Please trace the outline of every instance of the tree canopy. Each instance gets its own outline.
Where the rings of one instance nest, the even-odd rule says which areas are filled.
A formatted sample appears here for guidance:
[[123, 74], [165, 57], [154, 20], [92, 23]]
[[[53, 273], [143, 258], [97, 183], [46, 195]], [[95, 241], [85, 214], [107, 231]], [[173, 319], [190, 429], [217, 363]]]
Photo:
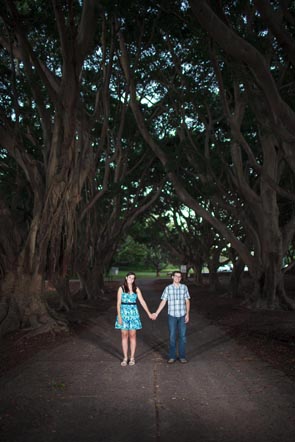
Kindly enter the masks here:
[[[77, 272], [89, 297], [98, 296], [103, 288], [103, 276], [110, 266], [115, 252], [136, 219], [144, 214], [145, 220], [156, 215], [164, 238], [167, 234], [175, 247], [174, 254], [183, 254], [196, 269], [205, 258], [215, 268], [212, 259], [221, 244], [233, 251], [233, 265], [241, 261], [248, 266], [255, 287], [248, 300], [256, 306], [294, 308], [294, 302], [285, 294], [283, 262], [293, 266], [294, 221], [295, 119], [294, 80], [295, 12], [294, 1], [209, 2], [205, 0], [176, 1], [123, 1], [69, 0], [33, 1], [1, 0], [0, 159], [1, 225], [7, 226], [0, 236], [1, 297], [0, 318], [1, 333], [18, 326], [48, 324], [57, 326], [41, 294], [44, 279], [49, 277], [60, 287], [73, 271]], [[210, 257], [198, 252], [203, 248], [187, 238], [203, 241], [204, 236], [212, 243]], [[167, 231], [164, 219], [168, 211], [175, 226]], [[184, 224], [179, 220], [189, 209], [191, 216]], [[68, 308], [69, 304], [64, 297], [63, 305]]]

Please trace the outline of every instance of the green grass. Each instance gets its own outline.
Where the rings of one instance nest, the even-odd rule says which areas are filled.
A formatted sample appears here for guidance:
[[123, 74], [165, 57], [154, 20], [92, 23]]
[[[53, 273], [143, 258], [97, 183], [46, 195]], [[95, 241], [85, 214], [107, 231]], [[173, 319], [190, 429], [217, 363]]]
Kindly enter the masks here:
[[[169, 274], [168, 276], [167, 273], [177, 269], [176, 267], [170, 267], [161, 271], [159, 277], [156, 276], [156, 274], [155, 270], [153, 270], [149, 269], [145, 270], [141, 268], [119, 268], [119, 271], [117, 275], [111, 274], [105, 275], [105, 281], [118, 280], [124, 280], [125, 277], [128, 272], [134, 272], [136, 275], [137, 279], [157, 279], [161, 278], [165, 279], [169, 278]], [[79, 278], [75, 275], [73, 275], [72, 280], [79, 280]]]
[[[128, 272], [131, 271], [135, 273], [138, 280], [139, 279], [156, 279], [156, 272], [154, 271], [138, 271], [131, 269], [133, 270], [119, 271], [120, 272], [116, 275], [111, 275], [106, 277], [106, 279], [110, 278], [114, 280], [122, 279], [123, 280]], [[159, 276], [158, 279], [161, 278], [166, 278], [168, 277], [167, 274], [168, 271], [162, 271]]]
[[148, 279], [165, 278], [170, 277], [166, 274], [171, 271], [175, 270], [174, 266], [173, 268], [167, 268], [161, 271], [159, 277], [156, 276], [156, 274], [155, 270], [138, 268], [119, 268], [119, 271], [117, 275], [106, 275], [106, 281], [107, 279], [118, 280], [123, 280], [128, 272], [134, 272], [136, 275], [137, 279], [142, 279], [140, 278]]

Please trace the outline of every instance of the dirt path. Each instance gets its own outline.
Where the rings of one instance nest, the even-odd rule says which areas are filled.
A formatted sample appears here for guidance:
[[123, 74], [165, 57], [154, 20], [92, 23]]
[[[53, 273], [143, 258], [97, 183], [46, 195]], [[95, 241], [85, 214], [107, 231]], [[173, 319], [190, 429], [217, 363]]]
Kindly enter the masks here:
[[[0, 379], [0, 438], [2, 442], [49, 442], [53, 441], [90, 442], [150, 442], [198, 441], [235, 442], [293, 442], [295, 426], [295, 383], [281, 372], [273, 369], [242, 348], [221, 330], [202, 317], [192, 307], [191, 320], [188, 330], [187, 355], [190, 363], [183, 365], [176, 363], [171, 366], [166, 364], [167, 340], [167, 310], [163, 311], [156, 322], [150, 321], [141, 309], [143, 328], [138, 334], [138, 347], [135, 367], [121, 367], [120, 334], [114, 329], [115, 305], [92, 320], [91, 326], [78, 336], [74, 336], [55, 348], [41, 351], [28, 361], [10, 371]], [[151, 310], [155, 309], [159, 302], [161, 287], [151, 292], [149, 282], [141, 281], [140, 285]]]

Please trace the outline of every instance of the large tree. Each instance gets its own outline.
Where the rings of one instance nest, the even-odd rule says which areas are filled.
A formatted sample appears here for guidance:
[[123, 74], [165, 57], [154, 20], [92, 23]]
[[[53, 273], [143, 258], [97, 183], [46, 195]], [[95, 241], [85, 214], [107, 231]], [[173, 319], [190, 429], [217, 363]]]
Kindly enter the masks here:
[[[14, 259], [6, 260], [1, 287], [0, 333], [10, 330], [13, 316], [13, 326], [26, 326], [37, 327], [43, 324], [45, 330], [57, 326], [42, 294], [44, 278], [48, 277], [61, 295], [61, 307], [68, 309], [72, 304], [69, 288], [69, 275], [74, 271], [78, 272], [88, 297], [94, 297], [103, 290], [103, 276], [121, 239], [136, 217], [149, 207], [157, 198], [161, 191], [162, 172], [146, 144], [140, 139], [126, 100], [125, 83], [118, 65], [113, 20], [97, 1], [54, 1], [37, 3], [29, 0], [24, 3], [5, 1], [1, 13], [1, 43], [4, 97], [1, 101], [1, 152], [5, 161], [14, 161], [14, 167], [19, 169], [26, 186], [29, 213], [26, 219], [26, 226], [22, 226], [11, 248], [3, 248], [3, 261], [14, 251]], [[10, 210], [10, 216], [13, 220], [17, 211]], [[4, 198], [11, 210], [11, 200]], [[3, 222], [8, 218], [4, 213]]]
[[[0, 328], [2, 334], [10, 327], [8, 312], [13, 305], [14, 324], [36, 327], [43, 323], [55, 328], [56, 322], [52, 319], [42, 295], [42, 284], [45, 269], [55, 273], [58, 266], [66, 274], [75, 236], [76, 208], [81, 198], [81, 190], [88, 174], [104, 150], [106, 127], [102, 119], [108, 116], [103, 104], [109, 90], [110, 72], [109, 67], [112, 63], [112, 51], [105, 48], [106, 33], [99, 3], [94, 0], [85, 0], [82, 7], [76, 2], [61, 2], [52, 0], [49, 5], [45, 2], [24, 2], [4, 1], [1, 10], [1, 65], [4, 76], [2, 80], [3, 95], [6, 99], [1, 100], [1, 124], [0, 129], [2, 154], [11, 156], [22, 171], [29, 184], [32, 197], [31, 217], [22, 241], [18, 244], [17, 256], [13, 263], [8, 263], [1, 287], [1, 303]], [[86, 99], [89, 94], [84, 85], [88, 72], [88, 62], [96, 67], [95, 84], [99, 83], [92, 94], [92, 102]], [[100, 120], [99, 138], [93, 140], [92, 131]], [[92, 51], [100, 36], [99, 51]], [[103, 61], [103, 68], [99, 65]]]
[[[134, 63], [134, 41], [130, 42], [127, 34], [118, 22], [118, 34], [122, 53], [121, 61], [130, 91], [130, 103], [142, 135], [162, 162], [179, 198], [217, 229], [238, 253], [247, 265], [255, 283], [252, 299], [258, 307], [274, 307], [278, 305], [294, 309], [294, 304], [285, 294], [281, 269], [283, 257], [294, 234], [293, 196], [289, 189], [293, 184], [294, 166], [294, 112], [290, 98], [293, 88], [293, 71], [288, 48], [278, 45], [271, 31], [271, 23], [253, 7], [240, 6], [235, 2], [228, 2], [224, 10], [218, 6], [214, 12], [206, 1], [191, 3], [194, 14], [207, 33], [202, 34], [188, 8], [181, 15], [181, 37], [163, 22], [161, 28], [162, 44], [155, 48], [164, 73], [162, 79], [155, 62], [150, 80], [161, 86], [163, 91], [155, 105], [162, 111], [154, 127], [177, 132], [172, 143], [167, 144], [155, 136], [154, 128], [146, 119], [138, 98], [142, 93], [147, 84], [141, 81], [140, 69]], [[242, 241], [230, 224], [226, 224], [213, 212], [208, 210], [204, 199], [202, 204], [196, 197], [201, 182], [214, 189], [212, 202], [223, 208], [243, 226], [247, 241]], [[283, 219], [280, 213], [280, 199], [289, 202], [290, 216]], [[142, 54], [142, 39], [137, 42], [138, 53]], [[288, 15], [281, 14], [277, 17], [287, 21]], [[255, 21], [254, 32], [249, 24]], [[258, 42], [252, 42], [255, 36], [259, 36]], [[166, 63], [160, 58], [166, 53]], [[184, 155], [189, 162], [182, 161]]]

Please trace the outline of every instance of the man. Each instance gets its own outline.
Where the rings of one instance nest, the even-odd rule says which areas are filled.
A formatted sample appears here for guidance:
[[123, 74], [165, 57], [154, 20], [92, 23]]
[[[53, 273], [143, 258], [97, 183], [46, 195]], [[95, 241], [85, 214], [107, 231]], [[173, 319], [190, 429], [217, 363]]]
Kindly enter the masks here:
[[169, 338], [169, 350], [168, 363], [171, 364], [176, 361], [176, 350], [177, 330], [178, 332], [178, 353], [180, 363], [187, 363], [185, 348], [186, 340], [186, 325], [189, 321], [190, 301], [190, 297], [188, 289], [186, 285], [180, 283], [182, 276], [181, 271], [172, 271], [172, 277], [173, 283], [167, 286], [164, 290], [161, 297], [161, 301], [157, 310], [153, 315], [155, 320], [165, 306], [168, 300], [168, 316]]

